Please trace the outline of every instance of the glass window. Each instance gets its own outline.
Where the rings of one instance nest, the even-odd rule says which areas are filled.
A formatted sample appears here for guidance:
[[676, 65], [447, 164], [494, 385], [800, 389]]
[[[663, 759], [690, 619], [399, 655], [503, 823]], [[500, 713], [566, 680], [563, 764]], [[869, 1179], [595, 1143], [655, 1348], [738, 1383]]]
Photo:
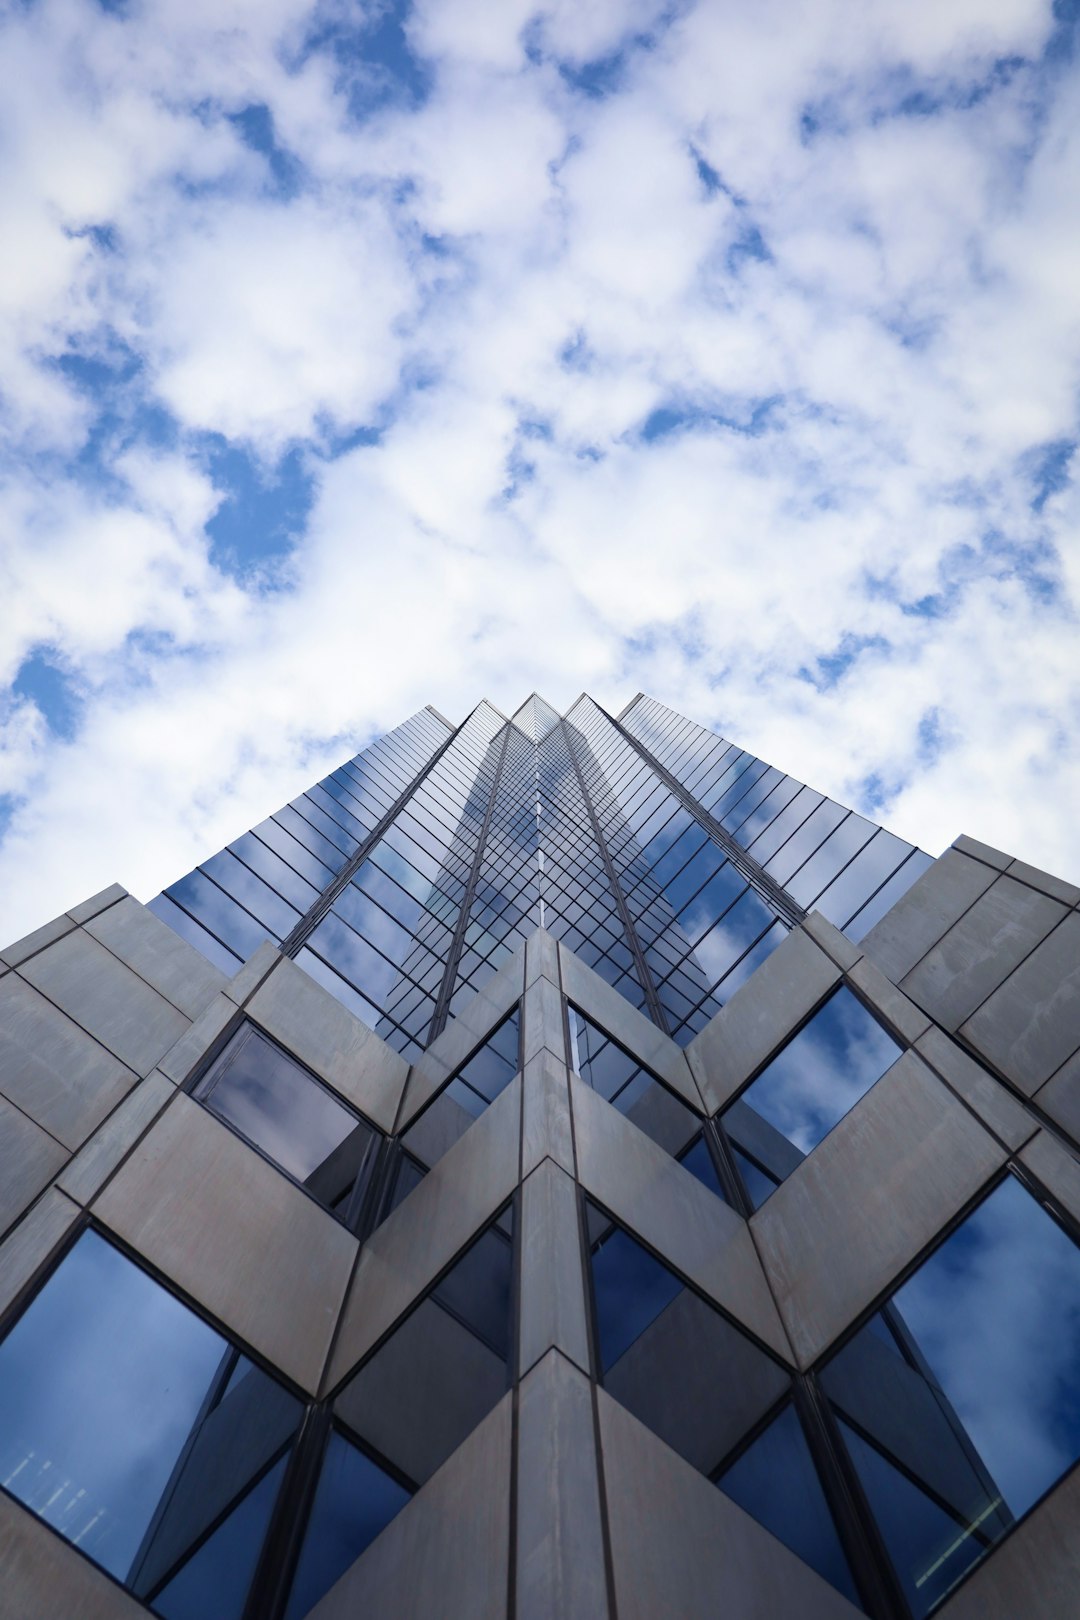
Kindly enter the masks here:
[[380, 1135], [302, 1067], [250, 1024], [239, 1031], [195, 1088], [192, 1094], [329, 1207], [342, 1208], [355, 1185], [370, 1172]]
[[[467, 1130], [513, 1079], [519, 1067], [520, 1017], [516, 1008], [449, 1080], [403, 1135], [402, 1144], [423, 1167], [431, 1168]], [[394, 1207], [402, 1198], [395, 1196]]]
[[719, 1474], [719, 1487], [858, 1607], [862, 1606], [843, 1547], [795, 1408], [789, 1402], [735, 1462]]
[[242, 1356], [227, 1340], [92, 1230], [77, 1241], [0, 1345], [0, 1476], [7, 1491], [170, 1620], [213, 1611], [216, 1620], [238, 1620], [302, 1411], [298, 1400]]
[[691, 1109], [634, 1058], [575, 1008], [568, 1004], [572, 1066], [582, 1079], [667, 1152], [677, 1157], [687, 1149], [701, 1129], [701, 1120]]
[[412, 1492], [336, 1430], [330, 1435], [286, 1611], [286, 1620], [301, 1620], [407, 1502]]
[[[723, 1116], [723, 1126], [732, 1143], [778, 1182], [786, 1178], [901, 1054], [899, 1045], [845, 986], [835, 992], [792, 1040], [787, 1043]], [[756, 1207], [762, 1200], [760, 1183], [748, 1187]]]
[[335, 1417], [408, 1481], [418, 1485], [428, 1478], [491, 1410], [509, 1387], [513, 1214], [509, 1208], [475, 1240], [446, 1275], [355, 1374], [334, 1402]]
[[1033, 1505], [1080, 1456], [1080, 1248], [1015, 1178], [1009, 1177], [938, 1247], [881, 1311], [827, 1366], [820, 1381], [842, 1417], [843, 1436], [914, 1614], [923, 1616], [1021, 1515]]
[[694, 1140], [678, 1157], [679, 1163], [719, 1197], [727, 1201], [721, 1182], [704, 1134], [700, 1133]]

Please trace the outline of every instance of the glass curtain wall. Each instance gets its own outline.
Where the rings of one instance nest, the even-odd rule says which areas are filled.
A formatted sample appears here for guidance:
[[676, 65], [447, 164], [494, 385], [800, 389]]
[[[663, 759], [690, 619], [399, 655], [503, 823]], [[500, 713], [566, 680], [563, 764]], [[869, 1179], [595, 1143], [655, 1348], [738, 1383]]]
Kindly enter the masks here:
[[858, 937], [928, 864], [922, 853], [716, 735], [640, 695], [617, 720], [584, 694], [563, 717], [534, 693], [510, 720], [485, 701], [457, 729], [427, 708], [188, 875], [151, 904], [160, 915], [230, 974], [267, 938], [277, 944], [402, 1054], [417, 1056], [537, 926], [543, 926], [682, 1045], [698, 1033], [811, 905]]

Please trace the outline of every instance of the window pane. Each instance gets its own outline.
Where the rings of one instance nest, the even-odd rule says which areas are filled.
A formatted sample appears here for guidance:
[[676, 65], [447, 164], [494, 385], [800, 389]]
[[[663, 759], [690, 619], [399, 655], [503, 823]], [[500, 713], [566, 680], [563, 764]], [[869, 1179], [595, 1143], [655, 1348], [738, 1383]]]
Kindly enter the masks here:
[[826, 1368], [821, 1379], [826, 1392], [854, 1427], [844, 1434], [912, 1607], [921, 1616], [1080, 1456], [1080, 1249], [1018, 1181], [1010, 1177], [976, 1209], [895, 1294], [876, 1322], [863, 1329]]
[[408, 1479], [420, 1484], [440, 1466], [505, 1393], [509, 1383], [512, 1217], [508, 1210], [469, 1247], [458, 1262], [353, 1377], [334, 1403], [338, 1419]]
[[177, 1582], [188, 1561], [209, 1566], [217, 1555], [205, 1538], [216, 1522], [236, 1561], [251, 1567], [276, 1485], [257, 1485], [287, 1449], [299, 1422], [301, 1404], [279, 1385], [243, 1359], [225, 1339], [93, 1231], [86, 1231], [51, 1276], [0, 1346], [0, 1478], [14, 1496], [140, 1596], [149, 1599], [164, 1584]]
[[766, 1166], [778, 1181], [784, 1179], [868, 1090], [900, 1054], [901, 1048], [850, 991], [841, 987], [777, 1055], [723, 1117], [724, 1128], [734, 1144]]
[[790, 1387], [789, 1375], [718, 1311], [700, 1297], [624, 1231], [590, 1205], [591, 1266], [604, 1388], [697, 1469], [710, 1477], [741, 1440]]
[[275, 1045], [249, 1026], [238, 1033], [196, 1088], [194, 1095], [327, 1204], [332, 1206], [353, 1185], [378, 1134]]
[[844, 1593], [856, 1606], [861, 1607], [854, 1580], [795, 1409], [789, 1403], [718, 1481], [721, 1489], [834, 1586]]
[[216, 1620], [240, 1620], [286, 1464], [284, 1455], [264, 1476], [154, 1599], [153, 1608], [168, 1620], [203, 1620], [211, 1612]]
[[410, 1492], [336, 1431], [330, 1436], [286, 1612], [286, 1620], [301, 1620], [409, 1500]]

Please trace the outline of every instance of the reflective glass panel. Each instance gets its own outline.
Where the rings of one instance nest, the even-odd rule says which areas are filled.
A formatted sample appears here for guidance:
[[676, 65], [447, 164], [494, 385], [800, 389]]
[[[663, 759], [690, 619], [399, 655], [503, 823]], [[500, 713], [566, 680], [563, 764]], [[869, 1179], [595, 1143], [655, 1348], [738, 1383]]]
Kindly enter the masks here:
[[861, 1606], [852, 1574], [795, 1408], [789, 1403], [764, 1431], [718, 1479], [721, 1489], [855, 1604]]
[[445, 1276], [355, 1374], [334, 1403], [335, 1417], [410, 1482], [423, 1483], [495, 1405], [508, 1388], [511, 1333], [512, 1211], [508, 1209], [474, 1241]]
[[0, 1346], [0, 1482], [24, 1504], [140, 1596], [154, 1604], [161, 1593], [163, 1614], [184, 1617], [213, 1568], [236, 1565], [220, 1597], [223, 1616], [238, 1614], [276, 1494], [279, 1463], [290, 1446], [302, 1413], [299, 1401], [247, 1361], [219, 1334], [92, 1230], [80, 1236]]
[[735, 1147], [757, 1162], [777, 1183], [785, 1178], [897, 1059], [902, 1049], [853, 994], [844, 987], [838, 990], [782, 1049], [723, 1116], [724, 1129]]
[[368, 1170], [380, 1136], [289, 1056], [250, 1025], [240, 1030], [196, 1087], [193, 1094], [329, 1207], [339, 1206], [362, 1174]]
[[790, 1388], [789, 1374], [719, 1312], [596, 1207], [589, 1204], [590, 1259], [602, 1380], [606, 1390], [689, 1462], [710, 1477], [745, 1436]]
[[884, 1310], [837, 1355], [822, 1374], [823, 1387], [845, 1418], [845, 1439], [913, 1611], [923, 1616], [1009, 1526], [1080, 1457], [1080, 1249], [1015, 1178], [1009, 1178], [985, 1199], [897, 1292]]
[[520, 1017], [516, 1008], [451, 1078], [401, 1137], [402, 1144], [413, 1158], [426, 1168], [431, 1168], [505, 1088], [517, 1073], [519, 1064]]
[[575, 1008], [568, 1004], [572, 1066], [581, 1078], [670, 1154], [678, 1157], [688, 1148], [701, 1128], [701, 1120], [648, 1070]]
[[301, 1620], [409, 1500], [410, 1492], [336, 1430], [330, 1434], [286, 1612], [286, 1620]]

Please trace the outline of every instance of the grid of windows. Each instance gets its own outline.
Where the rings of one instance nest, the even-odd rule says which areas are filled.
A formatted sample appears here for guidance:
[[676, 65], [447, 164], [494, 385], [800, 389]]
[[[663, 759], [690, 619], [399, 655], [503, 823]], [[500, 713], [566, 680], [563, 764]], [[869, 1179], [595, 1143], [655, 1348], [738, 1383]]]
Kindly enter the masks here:
[[534, 693], [511, 719], [484, 701], [457, 730], [428, 708], [181, 880], [151, 904], [162, 916], [229, 973], [267, 937], [286, 948], [306, 970], [404, 1055], [414, 1058], [539, 925], [544, 927], [681, 1044], [687, 1045], [784, 937], [792, 920], [812, 905], [859, 937], [928, 864], [922, 852], [650, 699], [638, 696], [617, 722], [585, 695], [562, 717]]
[[366, 1021], [392, 1046], [410, 1056], [421, 1052], [428, 1039], [461, 908], [465, 901], [505, 738], [505, 723], [493, 707], [483, 703], [462, 727], [450, 749], [434, 764], [307, 939], [296, 959]]
[[186, 876], [150, 903], [150, 908], [230, 975], [267, 939], [279, 944], [289, 935], [450, 734], [447, 723], [425, 708]]
[[787, 892], [803, 910], [816, 909], [858, 941], [926, 869], [930, 859], [922, 851], [650, 698], [639, 695], [622, 715], [620, 723]]

